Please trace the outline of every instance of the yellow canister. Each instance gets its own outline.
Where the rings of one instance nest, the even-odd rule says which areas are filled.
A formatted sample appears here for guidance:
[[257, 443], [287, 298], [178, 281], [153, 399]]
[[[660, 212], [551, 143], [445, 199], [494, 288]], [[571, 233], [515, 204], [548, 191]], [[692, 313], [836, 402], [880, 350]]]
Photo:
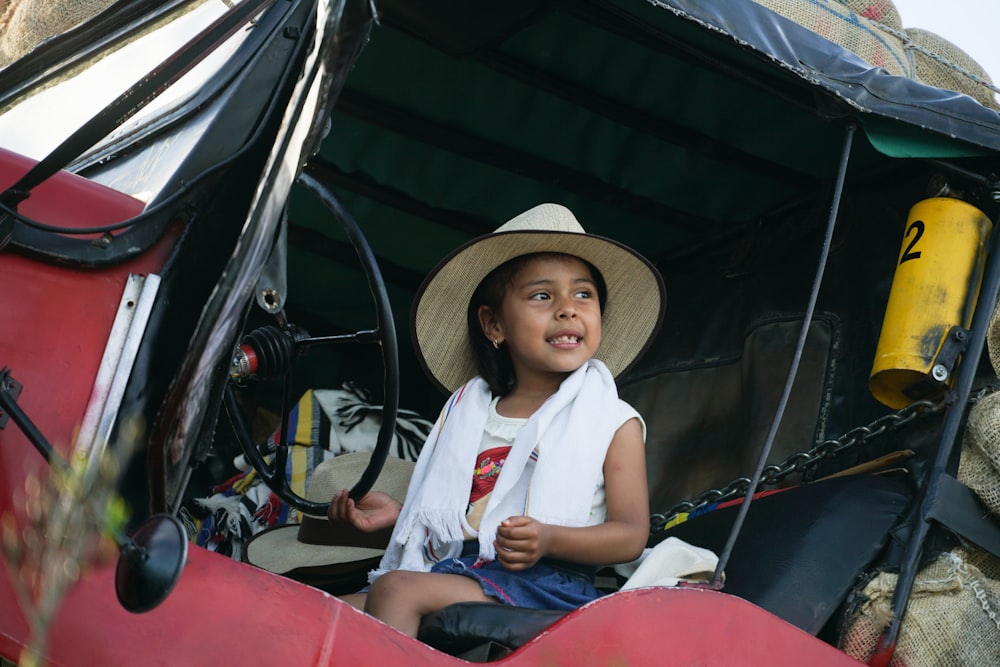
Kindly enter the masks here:
[[951, 368], [935, 367], [935, 361], [952, 326], [969, 327], [982, 279], [986, 244], [992, 225], [984, 213], [966, 202], [954, 198], [938, 197], [917, 202], [909, 213], [869, 381], [869, 389], [877, 400], [894, 409], [902, 408], [927, 394], [928, 387], [949, 385], [953, 375]]

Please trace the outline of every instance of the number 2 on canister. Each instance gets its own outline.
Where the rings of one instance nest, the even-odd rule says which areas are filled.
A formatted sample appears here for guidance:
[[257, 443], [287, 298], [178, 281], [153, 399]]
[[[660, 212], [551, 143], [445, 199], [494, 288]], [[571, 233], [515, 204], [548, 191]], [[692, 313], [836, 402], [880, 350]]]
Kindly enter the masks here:
[[921, 257], [921, 250], [914, 251], [915, 246], [924, 233], [925, 225], [923, 221], [919, 220], [915, 220], [908, 226], [904, 235], [904, 239], [914, 232], [913, 237], [905, 249], [899, 261], [900, 265], [909, 260], [917, 259]]

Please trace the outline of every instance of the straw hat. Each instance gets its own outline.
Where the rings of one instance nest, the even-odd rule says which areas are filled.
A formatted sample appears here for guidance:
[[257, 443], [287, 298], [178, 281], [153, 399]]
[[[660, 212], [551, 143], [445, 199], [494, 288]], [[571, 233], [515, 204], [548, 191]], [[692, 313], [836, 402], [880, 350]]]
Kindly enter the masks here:
[[[361, 532], [350, 526], [335, 526], [325, 517], [303, 515], [301, 524], [286, 524], [257, 533], [248, 543], [245, 552], [245, 560], [252, 565], [280, 574], [292, 574], [297, 571], [306, 574], [323, 575], [323, 568], [333, 565], [358, 562], [381, 557], [385, 550], [377, 542], [380, 536]], [[306, 500], [325, 503], [330, 501], [335, 493], [356, 483], [369, 463], [369, 452], [355, 452], [342, 454], [322, 462], [313, 471], [306, 494]], [[390, 456], [386, 460], [381, 472], [371, 490], [385, 492], [400, 502], [404, 501], [414, 463]]]
[[508, 221], [491, 234], [476, 238], [454, 251], [434, 268], [419, 289], [414, 302], [412, 331], [419, 358], [426, 371], [445, 390], [452, 392], [478, 373], [468, 335], [467, 312], [469, 301], [479, 284], [491, 271], [510, 259], [527, 254], [543, 252], [565, 253], [587, 260], [601, 272], [607, 288], [607, 303], [602, 314], [602, 341], [595, 357], [603, 361], [616, 378], [627, 371], [648, 347], [659, 328], [664, 311], [665, 289], [660, 274], [650, 262], [630, 248], [610, 239], [586, 233], [571, 211], [564, 206], [548, 203], [534, 207]]

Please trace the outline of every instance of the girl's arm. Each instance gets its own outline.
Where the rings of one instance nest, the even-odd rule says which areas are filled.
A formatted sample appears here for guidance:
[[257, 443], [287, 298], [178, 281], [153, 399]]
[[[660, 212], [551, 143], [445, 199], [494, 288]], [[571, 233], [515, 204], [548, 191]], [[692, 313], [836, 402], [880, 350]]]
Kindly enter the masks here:
[[632, 561], [640, 556], [649, 536], [649, 508], [644, 446], [640, 422], [633, 417], [619, 428], [610, 445], [603, 465], [607, 506], [607, 520], [601, 525], [575, 528], [543, 524], [527, 516], [511, 517], [500, 523], [495, 544], [499, 561], [510, 570], [526, 569], [545, 556], [583, 564], [604, 565]]

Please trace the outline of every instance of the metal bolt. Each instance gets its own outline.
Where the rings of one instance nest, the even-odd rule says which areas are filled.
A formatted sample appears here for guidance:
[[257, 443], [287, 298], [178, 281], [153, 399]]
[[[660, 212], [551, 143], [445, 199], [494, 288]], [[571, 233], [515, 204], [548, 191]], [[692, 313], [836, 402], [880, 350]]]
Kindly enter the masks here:
[[948, 377], [949, 373], [947, 368], [940, 364], [933, 366], [931, 373], [934, 380], [941, 382], [945, 381]]
[[281, 310], [282, 306], [282, 296], [275, 288], [268, 287], [261, 290], [261, 298], [263, 302], [262, 307], [268, 312], [273, 314]]
[[967, 332], [962, 329], [957, 329], [954, 333], [955, 339], [960, 342], [965, 340], [967, 336]]

